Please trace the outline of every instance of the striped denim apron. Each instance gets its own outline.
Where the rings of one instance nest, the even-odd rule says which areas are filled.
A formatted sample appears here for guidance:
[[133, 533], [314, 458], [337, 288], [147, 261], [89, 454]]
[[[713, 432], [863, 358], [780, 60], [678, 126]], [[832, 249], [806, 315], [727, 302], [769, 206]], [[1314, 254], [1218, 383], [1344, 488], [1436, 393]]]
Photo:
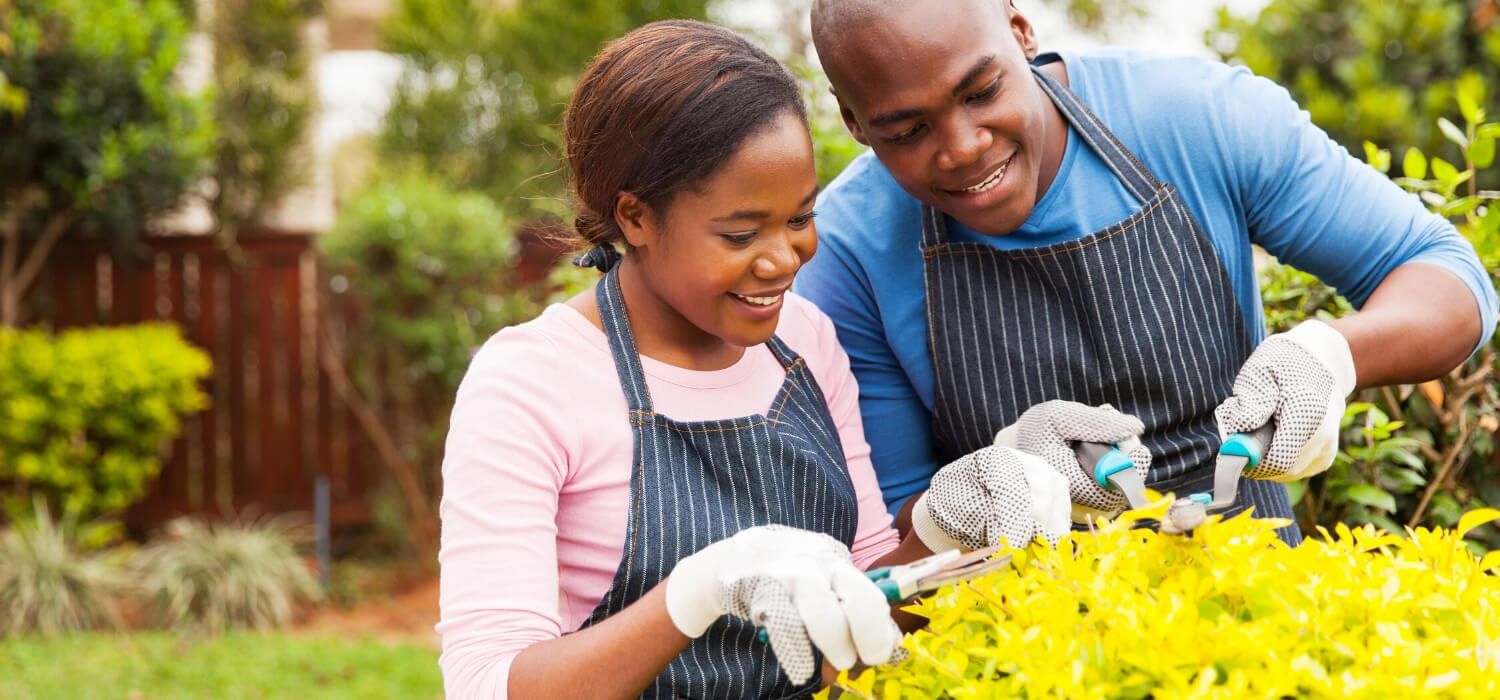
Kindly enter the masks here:
[[[633, 603], [668, 575], [679, 560], [747, 527], [777, 523], [827, 534], [852, 547], [857, 527], [857, 504], [838, 434], [824, 397], [805, 361], [774, 335], [767, 344], [788, 375], [766, 415], [681, 423], [654, 412], [615, 268], [596, 287], [597, 302], [621, 384], [627, 398], [635, 445], [624, 553], [611, 587], [584, 625], [595, 624]], [[641, 698], [780, 698], [805, 696], [818, 689], [819, 677], [795, 687], [782, 672], [768, 644], [757, 640], [757, 628], [747, 620], [725, 615], [688, 646], [646, 689]]]
[[[930, 352], [935, 368], [934, 433], [941, 464], [992, 443], [995, 433], [1032, 405], [1062, 398], [1091, 405], [1107, 403], [1145, 422], [1143, 441], [1153, 455], [1147, 486], [1179, 495], [1210, 490], [1219, 439], [1213, 409], [1230, 394], [1235, 376], [1253, 347], [1228, 277], [1212, 245], [1172, 185], [1159, 183], [1072, 92], [1045, 72], [1034, 68], [1038, 81], [1069, 123], [1143, 205], [1120, 223], [1078, 239], [1041, 247], [1004, 251], [982, 244], [949, 242], [946, 217], [924, 204], [922, 242]], [[1293, 518], [1285, 485], [1241, 478], [1239, 498], [1226, 517], [1253, 505], [1258, 516]], [[1279, 529], [1280, 538], [1295, 545], [1301, 537], [1294, 525]]]

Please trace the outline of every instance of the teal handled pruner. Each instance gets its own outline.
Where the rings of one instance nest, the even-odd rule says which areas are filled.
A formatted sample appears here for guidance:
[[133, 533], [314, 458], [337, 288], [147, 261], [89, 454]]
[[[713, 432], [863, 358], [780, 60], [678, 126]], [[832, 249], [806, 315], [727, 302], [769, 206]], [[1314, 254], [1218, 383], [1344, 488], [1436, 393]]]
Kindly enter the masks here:
[[[1222, 443], [1216, 460], [1213, 491], [1209, 493], [1194, 493], [1173, 502], [1161, 524], [1162, 531], [1173, 534], [1189, 532], [1203, 523], [1209, 514], [1230, 507], [1236, 500], [1240, 475], [1258, 465], [1269, 444], [1274, 430], [1271, 422], [1267, 423], [1249, 433], [1235, 433]], [[1087, 470], [1091, 469], [1094, 480], [1105, 488], [1113, 487], [1123, 492], [1130, 510], [1148, 507], [1144, 484], [1134, 469], [1133, 463], [1120, 447], [1095, 443], [1078, 443], [1075, 449], [1081, 465]]]
[[[946, 550], [906, 564], [877, 567], [864, 573], [881, 590], [889, 603], [893, 605], [925, 593], [935, 591], [949, 584], [969, 580], [1006, 567], [1013, 557], [1010, 553], [994, 556], [1000, 550], [1000, 546], [991, 546], [964, 554], [956, 549]], [[761, 627], [757, 638], [763, 643], [769, 640], [766, 630]]]
[[907, 600], [923, 593], [934, 591], [948, 584], [964, 581], [1004, 568], [1012, 560], [1009, 553], [992, 558], [999, 550], [999, 546], [991, 546], [964, 554], [956, 549], [947, 550], [903, 565], [880, 567], [864, 572], [885, 595], [889, 603], [894, 604]]

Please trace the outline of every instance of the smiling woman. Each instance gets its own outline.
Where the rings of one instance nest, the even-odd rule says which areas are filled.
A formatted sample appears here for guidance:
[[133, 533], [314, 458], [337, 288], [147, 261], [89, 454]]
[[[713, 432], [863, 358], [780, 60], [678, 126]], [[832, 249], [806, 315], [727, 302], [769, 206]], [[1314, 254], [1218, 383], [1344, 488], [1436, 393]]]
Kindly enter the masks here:
[[[575, 228], [588, 252], [579, 259], [606, 272], [595, 288], [493, 337], [475, 357], [457, 397], [444, 462], [441, 604], [442, 668], [453, 697], [788, 697], [815, 690], [821, 660], [840, 668], [888, 660], [900, 637], [884, 597], [858, 568], [927, 552], [898, 544], [868, 462], [852, 375], [826, 316], [788, 291], [798, 271], [817, 251], [813, 214], [817, 183], [805, 113], [796, 81], [765, 53], [730, 31], [692, 21], [649, 24], [608, 45], [581, 78], [565, 118], [566, 151], [579, 210]], [[766, 626], [770, 643], [756, 641], [756, 625]]]

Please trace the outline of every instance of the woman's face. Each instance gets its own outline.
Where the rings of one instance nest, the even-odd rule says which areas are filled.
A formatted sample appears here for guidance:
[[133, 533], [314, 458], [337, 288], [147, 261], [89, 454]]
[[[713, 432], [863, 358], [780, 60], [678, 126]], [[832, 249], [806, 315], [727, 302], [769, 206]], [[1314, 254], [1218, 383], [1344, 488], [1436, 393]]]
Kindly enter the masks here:
[[[712, 348], [716, 340], [732, 346], [747, 347], [766, 342], [775, 331], [785, 295], [800, 267], [816, 253], [817, 244], [812, 211], [818, 188], [809, 131], [795, 114], [786, 111], [769, 127], [747, 139], [723, 166], [708, 179], [677, 194], [661, 212], [643, 214], [637, 231], [626, 226], [644, 287], [651, 297], [657, 333], [685, 348]], [[646, 319], [632, 307], [632, 318], [638, 326]]]

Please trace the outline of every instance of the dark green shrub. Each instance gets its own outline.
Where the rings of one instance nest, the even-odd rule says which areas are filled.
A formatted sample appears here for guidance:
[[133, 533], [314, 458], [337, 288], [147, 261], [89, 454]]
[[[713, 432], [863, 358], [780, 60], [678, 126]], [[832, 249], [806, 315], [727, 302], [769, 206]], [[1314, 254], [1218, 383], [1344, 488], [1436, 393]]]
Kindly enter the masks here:
[[54, 337], [46, 332], [0, 329], [0, 488], [12, 494], [6, 498], [7, 511], [17, 512], [30, 506], [29, 494], [44, 496], [56, 512], [68, 512], [83, 518], [121, 511], [140, 499], [160, 469], [159, 450], [163, 442], [177, 433], [182, 416], [205, 407], [207, 399], [197, 384], [210, 372], [210, 360], [168, 326], [145, 325], [134, 327], [66, 331]]

